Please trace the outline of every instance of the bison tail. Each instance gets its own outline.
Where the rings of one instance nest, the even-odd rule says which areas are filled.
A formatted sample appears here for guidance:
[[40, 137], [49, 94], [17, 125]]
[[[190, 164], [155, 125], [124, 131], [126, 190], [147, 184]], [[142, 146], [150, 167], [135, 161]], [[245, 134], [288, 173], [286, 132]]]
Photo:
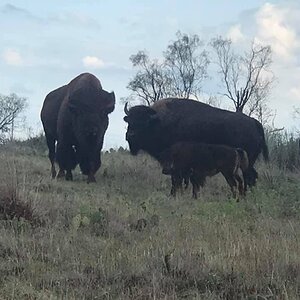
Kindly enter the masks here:
[[266, 163], [267, 162], [269, 161], [269, 152], [265, 137], [264, 130], [262, 124], [256, 120], [255, 119], [257, 127], [257, 128], [261, 136], [262, 140], [262, 146], [261, 144], [263, 157]]
[[240, 163], [240, 168], [241, 168], [243, 172], [247, 170], [249, 165], [249, 163], [248, 156], [246, 151], [240, 148], [238, 148], [236, 149], [239, 157]]

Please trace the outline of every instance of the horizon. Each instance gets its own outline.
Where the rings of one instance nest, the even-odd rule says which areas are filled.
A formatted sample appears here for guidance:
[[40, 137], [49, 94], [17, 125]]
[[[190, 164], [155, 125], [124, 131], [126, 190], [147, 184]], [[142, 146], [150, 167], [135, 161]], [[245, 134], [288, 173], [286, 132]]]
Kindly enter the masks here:
[[[0, 93], [6, 95], [13, 93], [28, 99], [29, 106], [25, 113], [27, 124], [36, 133], [42, 131], [42, 125], [39, 119], [39, 114], [45, 97], [50, 91], [66, 84], [81, 73], [90, 72], [100, 79], [103, 89], [116, 92], [116, 107], [114, 112], [109, 115], [110, 122], [105, 137], [104, 149], [127, 147], [125, 136], [126, 124], [123, 120], [123, 106], [121, 98], [128, 96], [130, 92], [125, 88], [135, 72], [129, 60], [130, 55], [135, 54], [140, 50], [146, 50], [151, 58], [160, 58], [170, 41], [174, 40], [177, 31], [188, 34], [197, 34], [207, 44], [211, 38], [221, 35], [232, 39], [234, 47], [242, 50], [247, 48], [250, 42], [254, 40], [266, 45], [271, 45], [273, 53], [273, 63], [271, 67], [276, 78], [268, 104], [277, 113], [273, 126], [292, 131], [298, 129], [297, 120], [293, 117], [294, 107], [300, 107], [300, 4], [296, 1], [235, 1], [202, 1], [190, 0], [185, 2], [168, 0], [160, 1], [131, 1], [117, 2], [68, 0], [61, 3], [57, 0], [46, 3], [31, 1], [25, 6], [23, 0], [0, 1], [0, 25], [4, 29], [0, 48], [1, 84]], [[208, 95], [217, 95], [221, 92], [220, 79], [210, 78], [203, 83], [203, 99]], [[230, 108], [230, 102], [223, 101], [221, 107]]]

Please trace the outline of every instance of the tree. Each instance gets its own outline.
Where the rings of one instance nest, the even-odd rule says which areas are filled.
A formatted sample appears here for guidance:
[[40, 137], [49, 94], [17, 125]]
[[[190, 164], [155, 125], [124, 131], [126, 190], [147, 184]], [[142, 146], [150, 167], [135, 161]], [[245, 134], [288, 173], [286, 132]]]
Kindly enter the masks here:
[[167, 96], [166, 88], [168, 85], [168, 79], [164, 71], [163, 64], [160, 64], [157, 59], [151, 61], [145, 51], [140, 51], [136, 54], [131, 56], [130, 59], [134, 67], [136, 67], [140, 69], [134, 77], [128, 84], [127, 88], [131, 90], [133, 94], [131, 97], [133, 98], [138, 97], [140, 98], [149, 105], [153, 103], [162, 98]]
[[177, 97], [188, 98], [191, 96], [197, 97], [200, 93], [202, 81], [207, 77], [207, 67], [209, 63], [208, 56], [205, 50], [201, 51], [203, 44], [197, 35], [191, 36], [177, 32], [177, 40], [172, 42], [167, 46], [167, 50], [163, 54], [163, 58], [161, 62], [157, 59], [151, 60], [145, 51], [140, 51], [136, 54], [129, 57], [134, 67], [139, 69], [136, 74], [126, 87], [133, 93], [125, 100], [137, 99], [142, 99], [148, 105], [149, 105], [164, 97]]
[[17, 125], [16, 123], [17, 119], [27, 106], [27, 99], [19, 96], [13, 93], [7, 96], [3, 95], [0, 95], [0, 133], [2, 137], [2, 140], [5, 135], [10, 134], [10, 138], [14, 138], [14, 132], [15, 128]]
[[226, 91], [224, 95], [232, 101], [237, 112], [244, 112], [245, 107], [247, 107], [247, 115], [260, 114], [261, 116], [262, 109], [265, 105], [265, 102], [269, 95], [271, 85], [273, 81], [273, 75], [269, 69], [272, 62], [271, 57], [271, 47], [252, 44], [250, 50], [242, 55], [235, 54], [232, 48], [232, 44], [231, 40], [219, 37], [212, 41], [212, 46], [215, 51], [217, 58], [217, 63]]
[[177, 40], [168, 45], [166, 52], [164, 53], [166, 70], [172, 84], [169, 87], [169, 93], [183, 98], [188, 98], [191, 96], [198, 97], [201, 90], [201, 85], [203, 81], [207, 76], [207, 67], [209, 63], [207, 52], [205, 50], [199, 51], [203, 44], [200, 40], [198, 35], [189, 36], [178, 31], [176, 35], [177, 36]]

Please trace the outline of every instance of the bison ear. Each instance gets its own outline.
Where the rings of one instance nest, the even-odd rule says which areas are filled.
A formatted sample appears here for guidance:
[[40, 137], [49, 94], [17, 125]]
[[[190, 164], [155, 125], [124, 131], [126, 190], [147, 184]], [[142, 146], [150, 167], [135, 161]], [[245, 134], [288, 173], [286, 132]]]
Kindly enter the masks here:
[[114, 92], [112, 92], [108, 94], [107, 99], [107, 100], [105, 108], [105, 112], [108, 114], [114, 111], [115, 105], [115, 96]]
[[123, 120], [128, 123], [128, 116], [124, 116]]

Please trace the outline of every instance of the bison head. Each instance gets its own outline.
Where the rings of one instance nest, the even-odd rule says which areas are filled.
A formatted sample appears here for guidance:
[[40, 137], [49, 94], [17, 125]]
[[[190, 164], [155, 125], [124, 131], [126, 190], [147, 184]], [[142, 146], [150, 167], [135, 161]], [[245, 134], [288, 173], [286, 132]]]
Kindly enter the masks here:
[[108, 114], [114, 110], [115, 100], [115, 96], [113, 92], [109, 93], [103, 90], [99, 91], [91, 90], [79, 90], [71, 95], [70, 94], [68, 105], [71, 117], [73, 134], [76, 141], [76, 151], [78, 156], [78, 160], [82, 171], [85, 175], [95, 174], [100, 166], [100, 152], [102, 148], [104, 136], [108, 126]]
[[128, 125], [126, 135], [126, 139], [128, 142], [131, 154], [136, 155], [139, 150], [149, 150], [149, 144], [153, 143], [152, 137], [156, 129], [159, 122], [159, 119], [156, 112], [151, 108], [146, 106], [140, 105], [132, 107], [129, 111], [127, 108], [127, 104], [126, 102], [124, 109], [126, 116], [122, 119], [129, 124]]

